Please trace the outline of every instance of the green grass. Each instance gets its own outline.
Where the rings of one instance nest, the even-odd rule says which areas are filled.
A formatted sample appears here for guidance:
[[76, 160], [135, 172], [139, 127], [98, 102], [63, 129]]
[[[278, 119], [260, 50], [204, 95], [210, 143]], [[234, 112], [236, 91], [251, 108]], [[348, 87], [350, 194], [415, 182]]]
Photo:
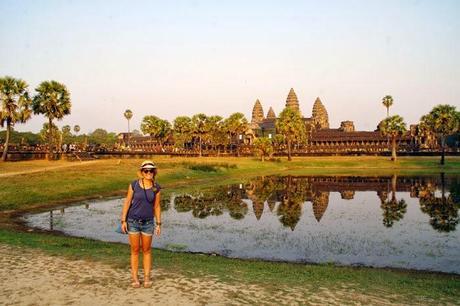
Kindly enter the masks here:
[[[89, 163], [51, 162], [42, 161], [30, 162], [0, 163], [0, 243], [40, 249], [54, 255], [105, 261], [117, 266], [127, 267], [129, 250], [126, 245], [103, 242], [51, 234], [17, 231], [17, 226], [12, 218], [16, 213], [88, 199], [118, 195], [124, 195], [130, 181], [136, 178], [135, 172], [141, 161], [137, 159], [109, 159]], [[380, 269], [339, 267], [331, 265], [306, 265], [230, 259], [219, 257], [154, 250], [155, 264], [165, 270], [176, 271], [192, 276], [214, 276], [223, 282], [257, 284], [269, 288], [291, 287], [301, 291], [303, 286], [333, 288], [344, 283], [365, 294], [372, 294], [391, 300], [395, 294], [400, 296], [394, 301], [408, 303], [432, 301], [457, 303], [460, 297], [460, 276]], [[159, 170], [158, 180], [164, 189], [161, 193], [166, 194], [174, 190], [188, 190], [211, 187], [217, 184], [243, 182], [254, 176], [275, 174], [310, 175], [425, 175], [436, 174], [442, 171], [451, 174], [460, 173], [460, 158], [449, 157], [444, 167], [439, 166], [439, 158], [404, 157], [394, 164], [386, 157], [301, 157], [288, 163], [284, 157], [277, 161], [261, 162], [253, 158], [183, 158], [155, 157]]]

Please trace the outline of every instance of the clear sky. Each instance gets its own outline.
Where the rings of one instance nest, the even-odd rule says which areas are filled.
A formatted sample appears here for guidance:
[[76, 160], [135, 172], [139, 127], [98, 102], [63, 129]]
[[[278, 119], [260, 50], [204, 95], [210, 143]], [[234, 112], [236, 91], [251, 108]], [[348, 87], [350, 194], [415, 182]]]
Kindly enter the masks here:
[[[402, 115], [408, 124], [415, 123], [436, 104], [451, 104], [460, 107], [460, 1], [434, 0], [430, 1], [392, 0], [280, 1], [15, 1], [0, 0], [0, 76], [10, 75], [29, 82], [31, 92], [41, 81], [53, 79], [66, 84], [72, 96], [72, 114], [58, 122], [58, 126], [79, 124], [85, 134], [99, 127], [116, 132], [123, 132], [128, 128], [122, 112], [129, 107], [134, 112], [132, 127], [138, 128], [143, 115], [155, 115], [171, 121], [177, 116], [202, 113], [227, 116], [234, 112], [243, 112], [250, 121], [252, 108], [257, 97], [261, 101], [266, 113], [271, 105], [277, 114], [283, 109], [290, 87], [295, 88], [303, 115], [310, 116], [314, 99], [319, 96], [328, 111], [331, 127], [338, 127], [341, 121], [352, 120], [358, 130], [373, 130], [387, 112], [380, 102], [384, 95], [391, 94], [396, 102], [389, 113]], [[39, 131], [44, 121], [43, 117], [36, 117], [16, 128], [22, 131]]]

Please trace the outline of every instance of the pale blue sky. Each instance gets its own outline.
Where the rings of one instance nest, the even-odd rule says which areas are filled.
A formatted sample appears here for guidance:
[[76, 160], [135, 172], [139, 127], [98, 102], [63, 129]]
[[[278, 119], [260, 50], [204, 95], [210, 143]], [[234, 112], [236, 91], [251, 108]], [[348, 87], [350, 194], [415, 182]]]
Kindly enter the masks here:
[[[30, 85], [31, 92], [43, 80], [54, 79], [67, 85], [72, 95], [72, 114], [59, 122], [59, 126], [79, 124], [85, 133], [100, 127], [117, 132], [127, 130], [123, 114], [126, 107], [134, 111], [132, 127], [138, 128], [143, 116], [152, 114], [172, 121], [177, 115], [191, 115], [201, 112], [226, 116], [239, 110], [249, 118], [256, 98], [261, 100], [265, 114], [271, 105], [277, 114], [283, 109], [289, 89], [293, 86], [299, 98], [302, 113], [309, 117], [315, 97], [319, 96], [328, 110], [331, 127], [337, 127], [344, 120], [353, 120], [358, 130], [373, 130], [387, 112], [380, 102], [385, 94], [393, 95], [395, 103], [390, 112], [402, 115], [408, 123], [415, 123], [436, 104], [445, 103], [460, 106], [460, 1], [387, 1], [93, 1], [0, 1], [0, 76], [9, 75], [26, 80]], [[18, 130], [38, 131], [44, 121], [43, 117], [36, 116], [26, 124], [17, 126]]]

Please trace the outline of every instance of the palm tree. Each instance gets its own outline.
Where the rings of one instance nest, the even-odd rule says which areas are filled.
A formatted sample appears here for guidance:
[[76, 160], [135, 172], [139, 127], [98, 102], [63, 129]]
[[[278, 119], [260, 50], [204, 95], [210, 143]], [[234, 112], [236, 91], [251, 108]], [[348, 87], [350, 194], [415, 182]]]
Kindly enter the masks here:
[[17, 79], [7, 76], [0, 79], [0, 126], [3, 128], [6, 122], [6, 136], [3, 153], [2, 154], [2, 161], [6, 161], [11, 129], [17, 122], [25, 123], [31, 116], [30, 104], [31, 100], [27, 91], [28, 84], [24, 81], [20, 79]]
[[385, 96], [384, 96], [382, 100], [382, 104], [387, 108], [387, 117], [389, 117], [389, 108], [393, 105], [393, 101], [394, 101], [392, 96], [391, 95], [387, 95]]
[[220, 145], [225, 143], [226, 139], [226, 136], [223, 124], [223, 119], [222, 117], [217, 115], [212, 115], [214, 116], [208, 116], [205, 125], [206, 123], [206, 129], [208, 132], [206, 139], [211, 145], [214, 150], [218, 147], [218, 151], [217, 155], [221, 154], [220, 153]]
[[63, 142], [64, 143], [67, 143], [73, 140], [72, 139], [71, 129], [70, 125], [64, 125], [61, 129], [61, 146]]
[[79, 125], [75, 125], [73, 129], [77, 136], [78, 136], [78, 134], [80, 130], [80, 126]]
[[[35, 90], [38, 94], [33, 98], [32, 107], [35, 114], [42, 114], [47, 117], [49, 126], [52, 127], [54, 119], [61, 120], [66, 115], [70, 114], [71, 110], [71, 103], [70, 94], [65, 85], [52, 80], [53, 81], [43, 81]], [[51, 129], [48, 138], [49, 147], [48, 150], [48, 158], [51, 159], [52, 147], [53, 145], [52, 140]]]
[[190, 117], [184, 116], [179, 116], [174, 119], [173, 124], [173, 130], [175, 142], [175, 146], [177, 147], [182, 146], [182, 149], [186, 143], [190, 141], [191, 141], [193, 128], [192, 127], [192, 121]]
[[287, 107], [280, 113], [279, 118], [276, 122], [276, 128], [278, 133], [284, 136], [287, 143], [288, 149], [288, 161], [292, 161], [292, 143], [296, 141], [300, 141], [304, 140], [306, 136], [305, 125], [300, 115], [299, 111]]
[[459, 131], [460, 119], [460, 112], [457, 112], [455, 106], [447, 105], [437, 105], [431, 110], [429, 114], [425, 115], [421, 118], [421, 123], [425, 126], [432, 132], [438, 136], [441, 140], [441, 165], [444, 165], [445, 161], [445, 145], [447, 136]]
[[393, 115], [395, 116], [388, 117], [380, 122], [378, 126], [381, 134], [384, 136], [388, 136], [391, 137], [392, 143], [392, 155], [391, 160], [396, 162], [396, 148], [397, 146], [396, 141], [397, 137], [402, 135], [407, 130], [406, 125], [403, 118], [398, 115]]
[[198, 137], [199, 141], [199, 157], [203, 156], [202, 155], [202, 144], [203, 138], [204, 138], [208, 135], [210, 126], [207, 124], [208, 118], [205, 114], [201, 113], [195, 115], [191, 118], [192, 122], [193, 133], [195, 137]]
[[129, 109], [126, 109], [124, 113], [124, 117], [127, 119], [128, 123], [128, 148], [130, 145], [130, 120], [133, 116], [133, 112]]
[[241, 113], [237, 112], [229, 116], [229, 118], [225, 119], [224, 124], [226, 132], [228, 133], [230, 137], [230, 141], [232, 141], [236, 136], [236, 140], [237, 156], [240, 156], [239, 145], [240, 139], [238, 139], [239, 135], [242, 135], [248, 128], [248, 122], [244, 115]]
[[145, 134], [149, 134], [152, 140], [154, 138], [159, 140], [161, 147], [169, 134], [171, 130], [171, 124], [166, 120], [164, 120], [156, 116], [150, 115], [144, 117], [141, 124], [141, 131]]

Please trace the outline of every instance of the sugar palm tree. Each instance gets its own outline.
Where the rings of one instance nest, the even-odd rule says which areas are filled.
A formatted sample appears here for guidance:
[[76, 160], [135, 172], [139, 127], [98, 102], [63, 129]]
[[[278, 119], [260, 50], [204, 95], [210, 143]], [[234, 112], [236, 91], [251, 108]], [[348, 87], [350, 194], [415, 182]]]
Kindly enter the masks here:
[[194, 115], [191, 120], [192, 120], [192, 124], [193, 132], [194, 136], [198, 138], [199, 142], [199, 157], [203, 156], [202, 155], [202, 144], [203, 138], [206, 138], [209, 133], [210, 129], [209, 125], [207, 124], [208, 118], [205, 114], [201, 113]]
[[446, 137], [460, 130], [460, 112], [456, 111], [456, 107], [449, 105], [437, 105], [431, 110], [429, 114], [425, 115], [421, 118], [421, 123], [429, 129], [432, 132], [436, 134], [441, 140], [441, 165], [444, 165], [445, 161], [445, 151]]
[[141, 131], [145, 134], [149, 134], [152, 140], [154, 138], [160, 142], [160, 146], [162, 146], [164, 141], [168, 137], [171, 130], [171, 124], [166, 120], [164, 120], [156, 116], [150, 115], [144, 117], [141, 124]]
[[[64, 84], [51, 80], [53, 81], [43, 81], [35, 90], [38, 94], [33, 98], [32, 107], [35, 114], [42, 114], [48, 118], [48, 123], [50, 127], [53, 126], [53, 119], [61, 120], [66, 115], [70, 114], [71, 110], [71, 104], [70, 93]], [[48, 158], [51, 158], [52, 149], [53, 149], [52, 135], [50, 130], [48, 138], [49, 147], [48, 150]]]
[[391, 95], [387, 95], [385, 96], [384, 96], [382, 100], [382, 104], [387, 108], [387, 117], [389, 117], [389, 108], [393, 105], [393, 101], [394, 101], [392, 96]]
[[126, 109], [124, 113], [124, 117], [127, 119], [128, 123], [128, 148], [130, 145], [130, 120], [133, 116], [133, 112], [129, 109]]
[[29, 97], [27, 90], [28, 85], [25, 81], [7, 76], [0, 79], [0, 126], [3, 127], [6, 123], [6, 136], [3, 153], [2, 154], [2, 161], [6, 160], [11, 129], [17, 122], [25, 123], [31, 116], [31, 111], [30, 106], [31, 100]]
[[184, 147], [185, 143], [190, 142], [192, 137], [192, 121], [190, 117], [186, 116], [179, 116], [174, 119], [173, 124], [173, 130], [175, 141], [176, 148], [177, 147], [182, 146], [182, 148]]
[[73, 128], [73, 129], [77, 136], [78, 136], [78, 134], [80, 130], [80, 126], [79, 125], [75, 125]]
[[225, 143], [226, 139], [226, 136], [225, 131], [223, 127], [223, 118], [220, 116], [214, 115], [212, 116], [208, 116], [205, 124], [207, 125], [206, 129], [208, 132], [206, 139], [211, 145], [214, 150], [218, 147], [218, 156], [220, 152], [220, 145]]
[[384, 136], [388, 136], [391, 137], [392, 149], [392, 156], [391, 160], [396, 162], [396, 148], [397, 146], [396, 141], [397, 137], [403, 135], [404, 132], [406, 132], [406, 125], [403, 118], [398, 115], [393, 115], [395, 116], [388, 117], [380, 122], [378, 126], [379, 126], [380, 133]]
[[248, 122], [244, 115], [241, 113], [237, 112], [229, 116], [229, 118], [225, 119], [224, 124], [226, 132], [228, 133], [230, 137], [231, 142], [234, 138], [238, 138], [236, 140], [237, 156], [241, 155], [240, 154], [239, 150], [240, 144], [239, 146], [240, 139], [238, 139], [239, 135], [242, 135], [248, 128]]
[[288, 151], [288, 160], [291, 161], [292, 159], [292, 143], [296, 141], [300, 141], [304, 140], [306, 136], [305, 125], [300, 115], [299, 111], [287, 107], [280, 113], [279, 118], [276, 122], [277, 133], [283, 135], [287, 143]]

